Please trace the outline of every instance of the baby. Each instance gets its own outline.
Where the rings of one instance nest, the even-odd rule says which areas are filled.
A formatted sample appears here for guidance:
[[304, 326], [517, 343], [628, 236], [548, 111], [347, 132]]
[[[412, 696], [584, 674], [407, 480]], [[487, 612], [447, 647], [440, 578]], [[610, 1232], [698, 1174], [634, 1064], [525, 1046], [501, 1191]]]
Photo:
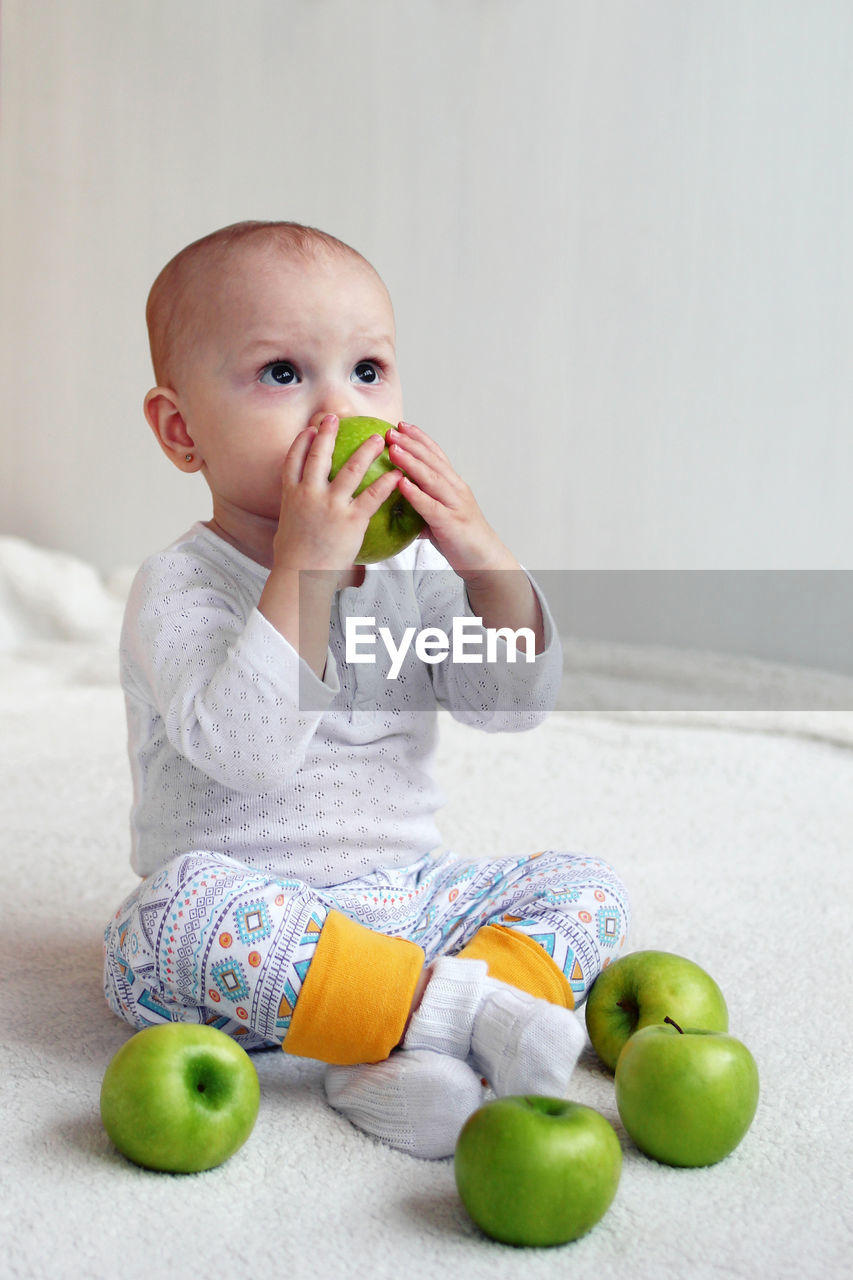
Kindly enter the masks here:
[[[252, 1050], [271, 1046], [324, 1063], [327, 1100], [361, 1129], [413, 1155], [434, 1159], [452, 1154], [461, 1124], [482, 1101], [484, 1080], [497, 1095], [528, 1092], [565, 1095], [585, 1035], [574, 1011], [602, 968], [624, 943], [630, 908], [614, 870], [597, 859], [560, 852], [473, 859], [443, 848], [435, 816], [443, 799], [431, 774], [439, 708], [483, 732], [520, 731], [539, 724], [553, 706], [562, 671], [559, 639], [542, 593], [484, 518], [469, 487], [427, 433], [404, 421], [391, 300], [381, 278], [363, 256], [330, 235], [298, 224], [248, 222], [217, 231], [184, 249], [161, 271], [150, 293], [147, 315], [156, 386], [145, 398], [145, 416], [165, 455], [183, 473], [201, 472], [212, 496], [212, 515], [142, 565], [130, 592], [120, 650], [133, 784], [132, 865], [142, 879], [105, 930], [105, 992], [112, 1009], [136, 1028], [173, 1020], [214, 1024]], [[468, 634], [497, 634], [485, 661], [428, 660], [411, 645], [392, 676], [376, 662], [351, 660], [345, 641], [349, 618], [384, 628], [398, 643], [408, 628], [449, 630], [461, 618]], [[356, 564], [369, 519], [396, 488], [425, 520], [424, 535], [382, 564]], [[338, 421], [354, 414], [385, 420], [389, 428], [368, 439], [329, 480]], [[370, 465], [387, 444], [394, 468], [353, 496]], [[535, 636], [535, 656], [523, 662], [506, 637], [524, 628]]]

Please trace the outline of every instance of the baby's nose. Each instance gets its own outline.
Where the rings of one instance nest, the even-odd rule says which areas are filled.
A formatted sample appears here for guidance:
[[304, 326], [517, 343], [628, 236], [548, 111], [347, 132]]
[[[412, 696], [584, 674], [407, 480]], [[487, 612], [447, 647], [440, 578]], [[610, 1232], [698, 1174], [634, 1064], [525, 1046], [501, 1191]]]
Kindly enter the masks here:
[[327, 402], [311, 416], [309, 424], [313, 427], [318, 427], [325, 417], [330, 414], [340, 419], [353, 415], [357, 411], [343, 401]]
[[[334, 412], [332, 410], [322, 409], [312, 415], [309, 422], [309, 426], [316, 429], [319, 428], [325, 417]], [[333, 415], [337, 417], [343, 416], [339, 414]]]

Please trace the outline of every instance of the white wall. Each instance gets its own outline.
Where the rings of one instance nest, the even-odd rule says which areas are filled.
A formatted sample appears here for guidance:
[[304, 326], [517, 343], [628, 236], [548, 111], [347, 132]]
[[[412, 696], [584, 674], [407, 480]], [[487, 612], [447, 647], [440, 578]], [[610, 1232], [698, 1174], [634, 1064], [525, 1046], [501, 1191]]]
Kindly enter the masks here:
[[548, 0], [155, 0], [5, 0], [2, 9], [2, 124], [0, 128], [2, 318], [0, 530], [75, 552], [107, 569], [136, 560], [209, 512], [204, 485], [170, 470], [144, 424], [140, 404], [150, 381], [142, 308], [150, 281], [169, 256], [197, 235], [242, 217], [289, 217], [319, 225], [360, 247], [384, 275], [396, 300], [408, 415], [433, 433], [451, 455], [505, 540], [534, 568], [852, 568], [853, 562], [851, 379], [853, 268], [853, 9], [848, 0]]

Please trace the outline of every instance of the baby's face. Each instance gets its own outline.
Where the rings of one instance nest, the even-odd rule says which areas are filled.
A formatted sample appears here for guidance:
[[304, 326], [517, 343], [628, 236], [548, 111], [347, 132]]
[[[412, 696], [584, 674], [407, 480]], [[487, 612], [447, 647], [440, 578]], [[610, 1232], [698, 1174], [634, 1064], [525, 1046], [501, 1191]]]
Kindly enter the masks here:
[[214, 497], [243, 512], [277, 520], [281, 502], [281, 474], [286, 454], [298, 433], [327, 414], [375, 416], [396, 425], [402, 417], [402, 396], [396, 364], [394, 318], [388, 294], [379, 278], [355, 257], [322, 253], [309, 259], [246, 248], [229, 277], [213, 282], [193, 355], [179, 384], [182, 413]]

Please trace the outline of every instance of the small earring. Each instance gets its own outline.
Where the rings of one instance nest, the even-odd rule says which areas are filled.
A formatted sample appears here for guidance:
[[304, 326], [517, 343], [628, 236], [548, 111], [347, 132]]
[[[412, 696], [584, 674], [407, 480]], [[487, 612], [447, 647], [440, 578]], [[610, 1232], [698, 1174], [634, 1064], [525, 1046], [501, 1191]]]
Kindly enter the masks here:
[[189, 463], [193, 461], [193, 454], [189, 453], [188, 452], [185, 456], [185, 461]]

